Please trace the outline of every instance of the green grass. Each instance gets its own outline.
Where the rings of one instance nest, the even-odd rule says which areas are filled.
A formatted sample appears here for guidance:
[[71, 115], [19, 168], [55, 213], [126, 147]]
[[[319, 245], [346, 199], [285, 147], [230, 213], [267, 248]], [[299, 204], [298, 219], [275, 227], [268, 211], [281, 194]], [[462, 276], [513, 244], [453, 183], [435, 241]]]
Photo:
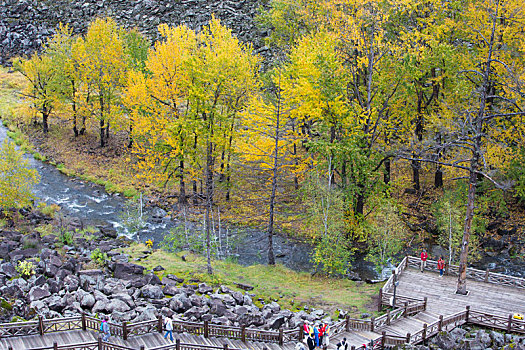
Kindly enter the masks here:
[[[215, 272], [211, 276], [206, 273], [206, 263], [205, 258], [187, 252], [171, 253], [161, 250], [155, 250], [151, 255], [137, 263], [151, 269], [158, 265], [162, 266], [166, 269], [160, 276], [171, 273], [185, 279], [187, 284], [190, 278], [194, 278], [212, 285], [224, 284], [235, 290], [241, 290], [235, 286], [234, 282], [244, 283], [255, 287], [253, 291], [257, 296], [254, 301], [259, 307], [263, 304], [256, 299], [262, 297], [266, 303], [275, 300], [284, 308], [296, 311], [306, 306], [320, 308], [334, 315], [336, 308], [347, 310], [354, 314], [366, 311], [370, 312], [369, 307], [372, 302], [372, 296], [377, 295], [381, 284], [369, 285], [348, 280], [316, 276], [312, 277], [310, 273], [304, 272], [296, 272], [281, 265], [272, 266], [258, 265], [245, 267], [230, 261], [213, 261], [212, 266]], [[145, 244], [136, 244], [119, 251], [130, 255], [132, 259], [141, 256], [146, 248]], [[186, 255], [186, 262], [181, 260], [181, 255]]]

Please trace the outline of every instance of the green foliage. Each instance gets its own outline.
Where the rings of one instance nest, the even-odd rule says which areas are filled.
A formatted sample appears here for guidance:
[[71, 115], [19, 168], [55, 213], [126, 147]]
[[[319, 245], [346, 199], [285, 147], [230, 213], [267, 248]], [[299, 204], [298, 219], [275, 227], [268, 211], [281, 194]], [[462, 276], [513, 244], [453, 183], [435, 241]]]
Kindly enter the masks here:
[[59, 235], [58, 238], [59, 242], [63, 245], [73, 245], [74, 241], [74, 232], [65, 230], [61, 230]]
[[399, 209], [393, 200], [384, 198], [379, 198], [375, 200], [377, 208], [369, 219], [369, 234], [368, 238], [369, 252], [366, 258], [375, 264], [379, 272], [386, 266], [389, 261], [391, 262], [395, 255], [399, 253], [405, 244], [405, 238], [407, 234], [406, 226], [400, 218]]
[[141, 230], [145, 227], [148, 219], [147, 215], [143, 213], [142, 202], [142, 197], [141, 193], [139, 197], [129, 199], [124, 205], [123, 212], [119, 215], [120, 219], [120, 222], [130, 235], [135, 235]]
[[[328, 274], [343, 274], [350, 268], [351, 264], [352, 249], [350, 243], [346, 237], [344, 211], [345, 206], [343, 194], [331, 184], [332, 173], [330, 171], [332, 165], [330, 161], [321, 164], [311, 175], [303, 188], [304, 199], [307, 206], [306, 213], [306, 218], [309, 229], [315, 244], [315, 248], [312, 257], [315, 267]], [[327, 170], [322, 169], [322, 165], [327, 166]]]
[[514, 195], [523, 205], [525, 202], [525, 148], [521, 148], [518, 153], [516, 157], [511, 161], [507, 170], [510, 177], [514, 182], [513, 191], [514, 189]]
[[56, 214], [60, 211], [61, 207], [55, 204], [48, 205], [44, 202], [39, 202], [37, 208], [42, 214], [47, 216], [51, 218], [54, 218]]
[[90, 256], [92, 261], [96, 263], [96, 264], [100, 266], [104, 266], [108, 260], [108, 255], [100, 250], [100, 248], [96, 248], [91, 254]]
[[16, 267], [16, 271], [24, 278], [28, 279], [30, 277], [35, 273], [34, 269], [34, 265], [31, 261], [25, 260], [23, 261], [19, 261]]
[[33, 199], [35, 198], [32, 192], [33, 186], [37, 184], [39, 180], [38, 170], [30, 168], [28, 160], [24, 158], [23, 152], [16, 150], [14, 144], [6, 140], [2, 145], [0, 149], [0, 210], [4, 210], [10, 208], [20, 208], [30, 205]]
[[[430, 207], [436, 220], [437, 228], [440, 234], [438, 238], [438, 243], [449, 250], [448, 264], [458, 264], [463, 236], [465, 213], [465, 209], [464, 204], [466, 199], [467, 189], [465, 183], [459, 183], [457, 189], [445, 191], [443, 196]], [[485, 229], [484, 221], [480, 215], [476, 215], [473, 221], [469, 244], [469, 253], [468, 260], [471, 262], [480, 259], [479, 236]]]

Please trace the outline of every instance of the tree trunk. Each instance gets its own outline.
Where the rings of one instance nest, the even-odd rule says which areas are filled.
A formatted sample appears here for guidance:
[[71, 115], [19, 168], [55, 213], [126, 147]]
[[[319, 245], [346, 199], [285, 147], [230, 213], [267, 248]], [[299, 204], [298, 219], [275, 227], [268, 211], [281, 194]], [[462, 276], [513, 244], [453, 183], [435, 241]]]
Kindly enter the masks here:
[[187, 203], [185, 188], [184, 173], [184, 160], [180, 158], [179, 165], [179, 172], [178, 177], [179, 175], [179, 197], [178, 199], [179, 209], [186, 205]]
[[207, 203], [206, 208], [206, 243], [207, 265], [207, 270], [208, 274], [212, 274], [213, 272], [211, 265], [211, 229], [212, 231], [211, 222], [211, 214], [213, 207], [213, 166], [214, 168], [213, 146], [212, 142], [208, 140], [207, 142], [206, 159], [206, 199]]
[[44, 134], [46, 134], [48, 133], [48, 122], [49, 112], [47, 107], [45, 105], [42, 110], [43, 131]]
[[390, 159], [386, 159], [384, 163], [385, 167], [384, 176], [384, 183], [388, 185], [390, 181], [391, 177], [391, 163]]
[[[416, 160], [412, 160], [411, 165], [413, 172], [413, 185], [414, 189], [418, 192], [420, 191], [420, 162]], [[416, 155], [413, 156], [416, 157]]]
[[105, 127], [104, 120], [101, 119], [100, 122], [100, 147], [104, 147], [105, 146], [104, 139], [105, 131]]
[[477, 169], [477, 156], [472, 161], [469, 179], [469, 186], [467, 204], [463, 237], [461, 248], [459, 270], [459, 274], [456, 293], [464, 295], [467, 293], [466, 284], [466, 274], [468, 251], [468, 247], [471, 231], [472, 220], [474, 215], [475, 193], [476, 189], [477, 177], [475, 172]]
[[77, 137], [79, 136], [79, 132], [77, 126], [77, 119], [76, 100], [76, 92], [75, 85], [74, 81], [71, 81], [72, 87], [72, 101], [73, 121], [73, 126], [74, 136]]
[[436, 168], [436, 170], [434, 176], [434, 187], [437, 188], [442, 188], [443, 186], [443, 173], [441, 168], [442, 167], [438, 165]]

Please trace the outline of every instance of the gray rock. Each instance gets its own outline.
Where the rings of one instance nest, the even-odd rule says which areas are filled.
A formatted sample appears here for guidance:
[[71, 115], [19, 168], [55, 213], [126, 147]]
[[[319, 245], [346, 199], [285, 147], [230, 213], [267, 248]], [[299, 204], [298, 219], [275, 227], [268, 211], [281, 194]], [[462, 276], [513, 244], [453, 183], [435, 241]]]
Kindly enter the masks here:
[[280, 314], [277, 315], [268, 320], [268, 324], [271, 329], [278, 329], [282, 327], [285, 323], [286, 322], [286, 318], [284, 315]]
[[107, 310], [111, 313], [115, 311], [120, 312], [126, 312], [130, 310], [131, 309], [129, 305], [123, 301], [119, 299], [112, 299], [109, 304], [108, 303]]
[[218, 316], [222, 316], [226, 313], [227, 309], [224, 303], [221, 299], [217, 298], [215, 298], [210, 300], [210, 313]]
[[85, 294], [82, 298], [80, 302], [81, 307], [85, 308], [90, 309], [94, 306], [96, 301], [94, 296], [90, 294]]
[[132, 297], [129, 294], [125, 293], [116, 293], [118, 294], [113, 294], [112, 297], [114, 299], [118, 299], [124, 302], [129, 306], [132, 308], [135, 307], [135, 304]]
[[186, 295], [185, 293], [181, 293], [176, 295], [170, 300], [169, 305], [171, 309], [178, 313], [183, 313], [190, 309], [192, 306], [192, 304], [190, 300]]
[[169, 296], [173, 296], [177, 294], [181, 293], [182, 290], [174, 285], [170, 284], [171, 285], [166, 285], [163, 290], [164, 294]]
[[137, 278], [137, 276], [142, 276], [145, 269], [143, 266], [138, 265], [130, 263], [120, 263], [118, 262], [113, 265], [114, 271], [114, 277], [120, 279], [127, 280], [131, 280]]
[[211, 296], [211, 300], [221, 300], [225, 304], [231, 306], [235, 306], [236, 304], [235, 299], [229, 294], [212, 294]]
[[5, 275], [10, 279], [18, 275], [18, 274], [13, 264], [9, 262], [8, 263], [4, 263], [0, 265], [0, 273]]
[[161, 287], [157, 285], [147, 285], [143, 287], [142, 286], [141, 293], [144, 298], [151, 299], [160, 299], [164, 298], [164, 294]]
[[42, 285], [44, 286], [35, 286], [30, 289], [29, 294], [29, 301], [30, 301], [40, 300], [48, 297], [52, 294], [49, 292], [49, 288], [47, 284]]
[[213, 288], [204, 283], [200, 283], [197, 291], [202, 294], [209, 294], [213, 292]]
[[73, 275], [69, 275], [64, 278], [64, 285], [65, 289], [69, 292], [76, 291], [78, 288], [80, 283], [80, 279], [77, 277]]

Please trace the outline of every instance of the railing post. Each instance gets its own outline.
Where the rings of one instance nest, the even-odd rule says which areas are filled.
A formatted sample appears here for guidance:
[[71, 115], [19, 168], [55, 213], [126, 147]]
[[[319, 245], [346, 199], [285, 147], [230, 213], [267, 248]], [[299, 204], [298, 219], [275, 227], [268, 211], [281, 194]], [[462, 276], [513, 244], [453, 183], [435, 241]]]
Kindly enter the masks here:
[[162, 334], [163, 332], [163, 322], [162, 315], [160, 315], [158, 316], [157, 325], [157, 331]]
[[406, 338], [406, 343], [409, 344], [410, 343], [411, 335], [410, 333], [407, 333]]
[[384, 331], [382, 332], [381, 345], [381, 349], [385, 350], [383, 349], [385, 349], [386, 337], [386, 331]]
[[303, 330], [301, 326], [299, 326], [298, 339], [298, 340], [300, 343], [303, 339]]
[[487, 266], [486, 270], [484, 282], [487, 283], [488, 283], [489, 279], [489, 269]]
[[427, 307], [428, 297], [425, 296], [424, 299], [424, 311], [426, 311]]
[[469, 321], [470, 305], [467, 305], [466, 307], [465, 322], [468, 323]]
[[370, 324], [371, 324], [370, 329], [371, 332], [374, 332], [375, 324], [375, 317], [371, 317]]
[[207, 338], [209, 337], [209, 325], [208, 321], [204, 321], [204, 337]]
[[127, 340], [128, 334], [127, 322], [123, 322], [122, 326], [123, 328], [123, 340]]
[[141, 345], [140, 350], [145, 350], [145, 346], [143, 345]]
[[428, 327], [426, 323], [424, 323], [423, 326], [423, 331], [422, 336], [423, 344], [425, 344], [427, 335], [427, 327]]
[[356, 348], [353, 344], [351, 347], [351, 350], [356, 350]]
[[102, 339], [99, 335], [98, 340], [98, 349], [101, 350], [103, 349], [102, 340]]
[[408, 317], [407, 312], [408, 306], [408, 302], [405, 302], [404, 305], [403, 317], [406, 317], [404, 318]]
[[84, 312], [82, 312], [81, 317], [82, 330], [85, 331], [86, 331], [87, 327], [86, 318], [86, 316]]
[[241, 340], [242, 342], [246, 342], [246, 327], [247, 326], [243, 325], [241, 327]]
[[226, 350], [228, 350], [228, 344], [226, 343], [223, 344], [223, 349]]
[[512, 328], [512, 322], [513, 316], [511, 313], [508, 318], [507, 332], [510, 332]]
[[180, 343], [181, 343], [179, 338], [177, 338], [176, 341], [176, 350], [180, 350], [181, 348]]
[[350, 316], [346, 316], [346, 323], [345, 328], [347, 332], [350, 331]]
[[388, 310], [387, 313], [387, 325], [390, 325], [391, 323], [391, 317], [390, 310]]
[[44, 325], [43, 318], [40, 314], [38, 317], [38, 327], [40, 335], [43, 336], [44, 334]]
[[278, 342], [280, 346], [282, 346], [284, 342], [284, 337], [283, 330], [281, 327], [279, 330], [279, 335]]
[[438, 332], [441, 332], [442, 331], [443, 323], [443, 315], [440, 315], [439, 317], [438, 328]]
[[58, 350], [58, 346], [57, 342], [54, 342], [53, 345], [53, 350]]
[[379, 290], [378, 307], [378, 312], [381, 311], [382, 307], [382, 301], [383, 291], [381, 287]]

